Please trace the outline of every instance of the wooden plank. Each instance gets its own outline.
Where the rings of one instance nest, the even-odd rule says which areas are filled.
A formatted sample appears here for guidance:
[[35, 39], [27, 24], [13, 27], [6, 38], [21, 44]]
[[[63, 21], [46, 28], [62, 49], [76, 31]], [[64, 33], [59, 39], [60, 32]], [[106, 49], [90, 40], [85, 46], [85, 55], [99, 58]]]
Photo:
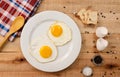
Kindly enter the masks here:
[[65, 77], [65, 72], [61, 73], [62, 74], [57, 73], [53, 73], [39, 72], [0, 72], [0, 77], [17, 77], [15, 76], [20, 77], [28, 77], [26, 76], [33, 77], [49, 77], [47, 76], [52, 77]]
[[[26, 76], [33, 77], [49, 77], [47, 76], [52, 77], [74, 77], [75, 76], [84, 77], [80, 72], [79, 70], [79, 72], [75, 70], [73, 71], [66, 72], [60, 73], [62, 72], [56, 73], [52, 73], [38, 72], [0, 72], [0, 77], [28, 77]], [[118, 71], [109, 71], [105, 72], [103, 71], [101, 72], [95, 72], [92, 77], [97, 77], [95, 76], [100, 77], [118, 77], [117, 74], [118, 76], [120, 72]], [[99, 70], [98, 68], [97, 70]]]
[[6, 41], [6, 42], [3, 47], [0, 51], [6, 53], [4, 52], [8, 53], [7, 52], [9, 53], [16, 52], [16, 53], [20, 51], [21, 51], [20, 42], [20, 38], [17, 38], [13, 41], [15, 42]]
[[112, 4], [117, 5], [119, 5], [120, 1], [118, 0], [108, 0], [110, 1], [104, 0], [98, 1], [94, 0], [90, 1], [91, 0], [84, 0], [86, 1], [80, 0], [67, 0], [63, 1], [57, 0], [46, 0], [42, 2], [45, 4], [49, 4], [53, 3], [58, 4], [88, 4], [86, 3], [91, 4], [89, 3], [93, 4], [97, 4], [95, 5], [100, 4], [105, 4], [103, 5], [108, 4], [105, 6], [110, 5], [114, 5]]
[[[41, 11], [46, 10], [56, 10], [65, 12], [70, 13], [75, 10], [78, 11], [79, 11], [79, 9], [83, 8], [87, 8], [88, 6], [92, 6], [93, 9], [99, 11], [108, 12], [112, 10], [112, 11], [117, 13], [118, 12], [119, 14], [120, 10], [119, 8], [118, 8], [120, 3], [119, 0], [116, 0], [112, 1], [114, 0], [106, 1], [103, 0], [101, 1], [91, 0], [93, 1], [87, 0], [86, 1], [80, 0], [67, 0], [63, 1], [57, 0], [49, 0], [51, 1], [46, 0], [44, 1], [43, 1], [40, 7], [39, 6], [38, 13], [41, 9]], [[66, 8], [63, 7], [66, 6]]]
[[[98, 38], [97, 38], [95, 34], [90, 34], [92, 33], [84, 32], [86, 33], [82, 34], [82, 45], [81, 52], [83, 53], [87, 52], [91, 53], [94, 52], [98, 52], [96, 48], [96, 42]], [[104, 53], [108, 52], [107, 53], [109, 52], [112, 53], [116, 53], [116, 54], [120, 53], [120, 40], [119, 42], [120, 38], [120, 34], [110, 34], [106, 36], [105, 39], [108, 40], [109, 44], [107, 48], [102, 52]], [[7, 42], [5, 46], [4, 45], [4, 49], [0, 52], [8, 53], [12, 53], [17, 52], [15, 53], [20, 52], [21, 52], [20, 43], [19, 44], [20, 40], [18, 37], [14, 42]]]
[[[89, 8], [87, 7], [91, 6], [91, 9], [96, 10], [99, 12], [111, 13], [110, 12], [111, 10], [116, 13], [119, 13], [120, 9], [119, 11], [119, 8], [115, 8], [119, 6], [120, 5], [106, 5], [102, 4], [104, 5], [98, 4], [93, 4], [95, 5], [89, 4], [88, 5], [82, 4], [77, 4], [73, 5], [71, 2], [71, 4], [67, 4], [57, 3], [53, 5], [51, 4], [53, 3], [48, 4], [50, 3], [42, 5], [41, 6], [37, 12], [45, 10], [56, 10], [61, 11], [66, 13], [70, 13], [73, 12], [78, 11], [83, 8]], [[49, 5], [49, 6], [48, 7], [48, 5]], [[58, 7], [55, 7], [56, 6]], [[112, 7], [111, 8], [111, 6], [112, 6]], [[106, 8], [103, 8], [104, 7]], [[41, 10], [41, 8], [42, 8], [42, 9]]]
[[[25, 59], [21, 53], [0, 53], [0, 71], [9, 72], [20, 72], [27, 71], [25, 72], [39, 71], [37, 70], [30, 65]], [[99, 68], [95, 66], [91, 61], [91, 60], [96, 54], [96, 53], [84, 53], [80, 53], [77, 59], [70, 67], [65, 70], [70, 71], [71, 71], [71, 69], [75, 70], [77, 69], [81, 70], [84, 66], [90, 66], [94, 68]], [[104, 61], [102, 65], [99, 69], [103, 70], [103, 69], [107, 70], [114, 69], [118, 69], [120, 68], [120, 64], [119, 62], [120, 58], [119, 54], [113, 54], [101, 53], [97, 53], [98, 54], [100, 54], [103, 58]], [[113, 67], [110, 67], [111, 66]]]
[[[93, 75], [93, 77], [97, 76], [98, 74], [100, 77], [104, 75], [105, 71], [106, 72], [106, 76], [113, 77], [118, 77], [114, 75], [119, 75], [120, 69], [120, 64], [119, 62], [120, 58], [119, 54], [108, 54], [104, 53], [103, 55], [103, 53], [99, 54], [103, 57], [104, 61], [102, 65], [103, 66], [98, 66], [98, 67], [94, 65], [91, 61], [91, 57], [92, 59], [95, 54], [93, 53], [80, 53], [80, 54], [76, 61], [68, 68], [63, 71], [62, 71], [55, 73], [48, 73], [40, 71], [39, 71], [34, 68], [29, 64], [28, 64], [24, 58], [21, 53], [1, 53], [0, 56], [1, 56], [0, 59], [0, 77], [4, 76], [6, 77], [10, 75], [10, 77], [13, 77], [14, 74], [14, 77], [18, 76], [19, 77], [19, 76], [26, 77], [24, 76], [29, 75], [31, 77], [36, 76], [40, 76], [38, 75], [45, 77], [49, 75], [51, 77], [59, 77], [57, 76], [61, 77], [63, 76], [70, 77], [68, 76], [73, 77], [74, 77], [74, 75], [78, 76], [83, 77], [82, 73], [81, 72], [83, 68], [83, 67], [88, 66], [92, 67], [94, 72]], [[112, 72], [112, 76], [111, 74]], [[118, 58], [115, 58], [116, 57]], [[24, 60], [21, 60], [22, 59]]]
[[[63, 73], [60, 72], [60, 73], [43, 73], [43, 72], [0, 72], [0, 77], [16, 77], [17, 76], [17, 77], [27, 77], [28, 75], [29, 77], [48, 77], [49, 76], [49, 77], [74, 77], [74, 76], [85, 77], [79, 72], [75, 70], [75, 71], [63, 72]], [[107, 71], [106, 73], [104, 71], [103, 72], [97, 72], [93, 74], [93, 76], [92, 77], [96, 77], [97, 76], [97, 77], [103, 77], [104, 76], [104, 77], [118, 77], [117, 75], [119, 75], [119, 71], [114, 71], [114, 72], [111, 71]], [[116, 72], [114, 73], [114, 72]], [[117, 74], [117, 75], [116, 74]]]

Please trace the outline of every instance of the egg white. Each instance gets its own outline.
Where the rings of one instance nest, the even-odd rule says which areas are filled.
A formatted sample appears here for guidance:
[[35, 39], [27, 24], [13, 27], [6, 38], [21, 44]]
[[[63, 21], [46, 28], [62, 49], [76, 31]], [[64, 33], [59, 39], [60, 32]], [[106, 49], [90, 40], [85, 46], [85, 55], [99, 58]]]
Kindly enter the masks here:
[[62, 22], [57, 21], [50, 26], [59, 25], [60, 25], [62, 29], [62, 34], [58, 37], [53, 36], [50, 29], [49, 27], [48, 33], [48, 37], [53, 41], [56, 46], [61, 46], [65, 44], [71, 40], [72, 39], [72, 35], [71, 30], [64, 22]]
[[[56, 46], [46, 37], [48, 36], [41, 36], [39, 37], [38, 37], [31, 42], [30, 47], [30, 54], [38, 61], [42, 63], [48, 62], [52, 61], [56, 59], [58, 53], [57, 50]], [[44, 58], [40, 55], [39, 51], [42, 46], [49, 46], [52, 50], [52, 55], [48, 58]]]

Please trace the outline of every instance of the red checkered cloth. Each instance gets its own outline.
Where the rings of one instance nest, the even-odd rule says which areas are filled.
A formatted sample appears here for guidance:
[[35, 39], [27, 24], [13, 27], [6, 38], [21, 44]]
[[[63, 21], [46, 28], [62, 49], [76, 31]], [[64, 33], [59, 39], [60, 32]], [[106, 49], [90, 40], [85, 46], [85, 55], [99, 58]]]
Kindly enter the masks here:
[[[11, 24], [17, 16], [21, 16], [20, 15], [24, 17], [26, 21], [30, 16], [32, 16], [33, 15], [41, 1], [42, 0], [0, 0], [0, 34], [3, 36], [5, 36], [8, 31], [9, 31]], [[18, 32], [15, 33], [11, 36], [9, 40], [12, 41], [16, 36]]]

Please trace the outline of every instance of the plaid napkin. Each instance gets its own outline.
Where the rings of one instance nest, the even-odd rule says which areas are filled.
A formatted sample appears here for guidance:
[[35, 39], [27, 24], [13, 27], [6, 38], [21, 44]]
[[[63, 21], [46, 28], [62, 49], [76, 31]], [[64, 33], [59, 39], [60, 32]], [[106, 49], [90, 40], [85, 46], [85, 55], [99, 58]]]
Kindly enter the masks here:
[[[0, 0], [0, 34], [3, 36], [5, 36], [8, 31], [9, 31], [11, 24], [14, 20], [16, 17], [20, 15], [24, 17], [26, 21], [30, 16], [32, 16], [33, 15], [41, 1], [42, 0]], [[15, 38], [18, 33], [17, 31], [16, 33], [15, 33], [11, 36], [9, 40], [11, 41]]]

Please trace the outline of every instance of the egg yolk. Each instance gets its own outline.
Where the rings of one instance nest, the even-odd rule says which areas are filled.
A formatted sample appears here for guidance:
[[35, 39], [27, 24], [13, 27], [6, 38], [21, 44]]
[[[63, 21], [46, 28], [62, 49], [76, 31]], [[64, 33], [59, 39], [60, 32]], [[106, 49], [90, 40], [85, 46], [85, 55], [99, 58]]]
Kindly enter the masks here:
[[51, 32], [53, 36], [58, 37], [62, 34], [63, 31], [61, 26], [59, 25], [55, 25], [51, 27]]
[[48, 46], [43, 46], [41, 47], [39, 52], [42, 57], [45, 58], [49, 58], [52, 54], [52, 49]]

